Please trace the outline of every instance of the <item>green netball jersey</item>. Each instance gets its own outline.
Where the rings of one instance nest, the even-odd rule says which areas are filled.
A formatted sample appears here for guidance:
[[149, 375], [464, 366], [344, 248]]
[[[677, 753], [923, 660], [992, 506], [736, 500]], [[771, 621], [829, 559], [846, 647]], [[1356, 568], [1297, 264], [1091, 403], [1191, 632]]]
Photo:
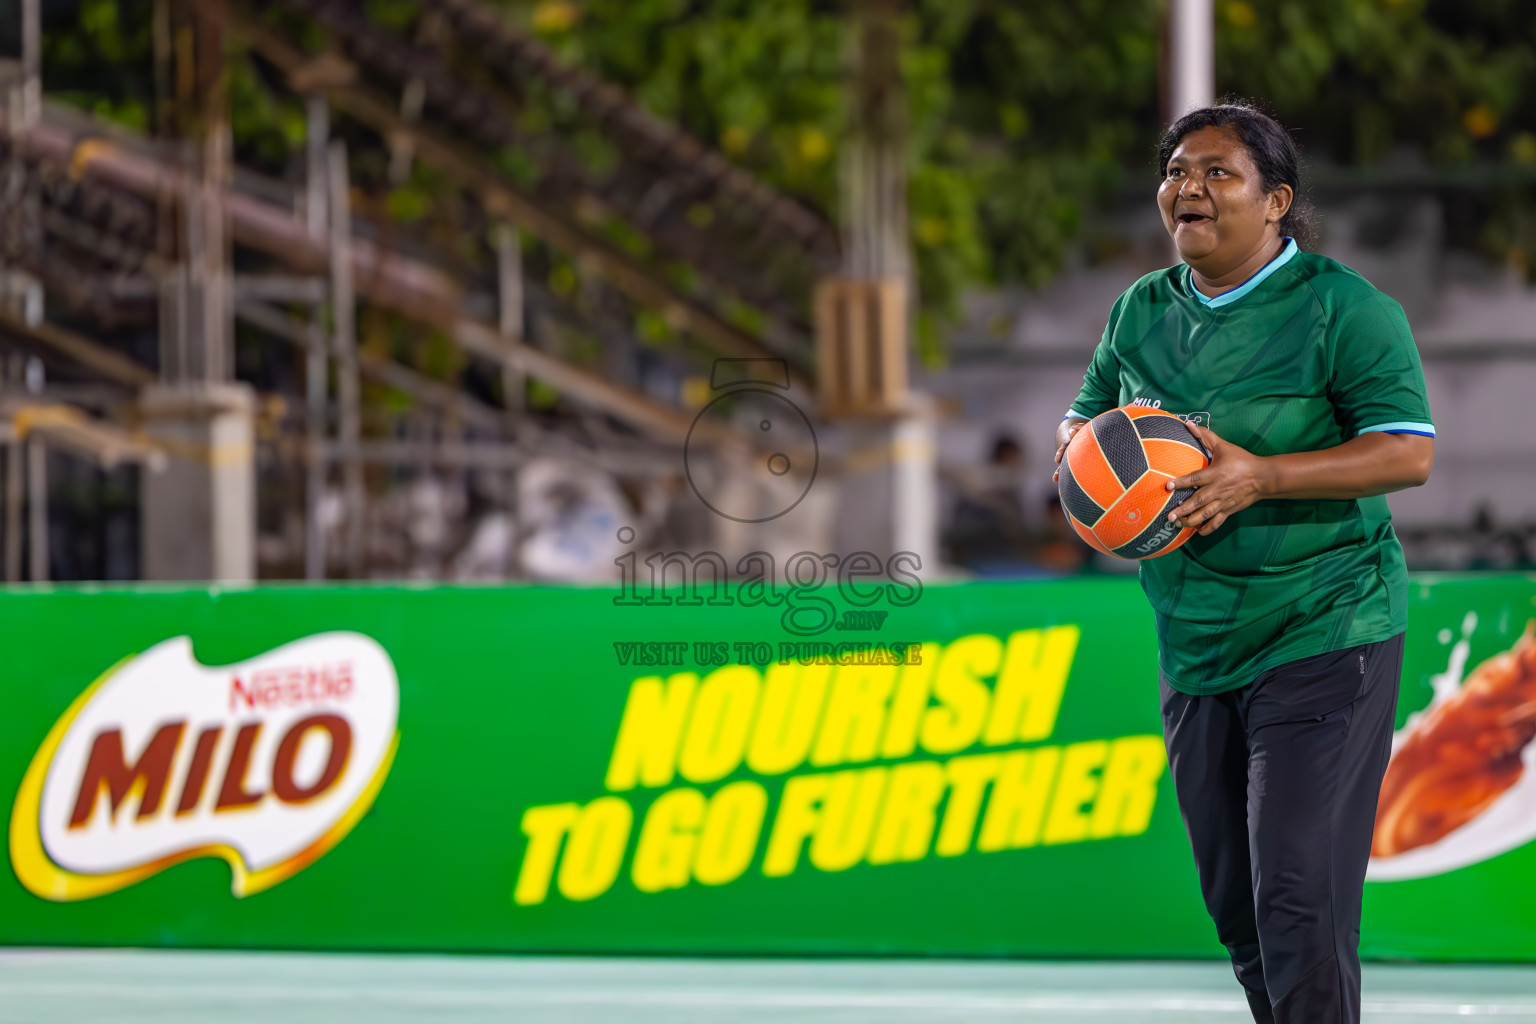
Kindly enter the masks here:
[[[1210, 300], [1193, 289], [1188, 266], [1180, 265], [1145, 276], [1118, 299], [1069, 415], [1088, 418], [1124, 404], [1150, 405], [1205, 425], [1226, 441], [1263, 456], [1327, 449], [1370, 430], [1434, 435], [1420, 361], [1403, 309], [1355, 272], [1331, 259], [1300, 251], [1289, 239], [1282, 253], [1241, 286]], [[1407, 569], [1384, 496], [1351, 500], [1263, 500], [1232, 516], [1210, 537], [1195, 536], [1175, 552], [1140, 564], [1140, 580], [1155, 613], [1162, 672], [1170, 685], [1189, 694], [1209, 694], [1246, 685], [1266, 669], [1313, 655], [1389, 638], [1406, 629]]]

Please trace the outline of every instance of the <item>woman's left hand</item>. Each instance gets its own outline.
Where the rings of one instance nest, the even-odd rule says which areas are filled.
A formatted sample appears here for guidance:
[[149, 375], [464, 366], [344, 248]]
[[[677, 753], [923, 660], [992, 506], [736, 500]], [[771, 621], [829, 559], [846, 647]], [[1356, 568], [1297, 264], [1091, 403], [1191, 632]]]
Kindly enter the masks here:
[[1211, 453], [1211, 463], [1208, 467], [1173, 480], [1166, 486], [1171, 492], [1187, 488], [1197, 488], [1193, 495], [1168, 515], [1180, 527], [1195, 527], [1200, 535], [1207, 536], [1219, 529], [1227, 518], [1264, 497], [1267, 477], [1266, 459], [1225, 441], [1208, 429], [1188, 422], [1188, 427]]

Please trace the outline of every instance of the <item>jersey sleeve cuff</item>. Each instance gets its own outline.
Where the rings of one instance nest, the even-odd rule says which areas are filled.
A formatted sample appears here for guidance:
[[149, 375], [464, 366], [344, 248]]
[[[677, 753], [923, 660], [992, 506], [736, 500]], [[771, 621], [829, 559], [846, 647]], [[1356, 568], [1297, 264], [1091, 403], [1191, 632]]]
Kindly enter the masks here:
[[1070, 407], [1063, 419], [1078, 418], [1086, 420], [1090, 420], [1094, 418], [1093, 416], [1085, 414], [1073, 408]]
[[1432, 438], [1436, 436], [1434, 425], [1430, 423], [1406, 421], [1396, 421], [1364, 427], [1357, 431], [1357, 436], [1369, 432], [1402, 433], [1415, 434]]

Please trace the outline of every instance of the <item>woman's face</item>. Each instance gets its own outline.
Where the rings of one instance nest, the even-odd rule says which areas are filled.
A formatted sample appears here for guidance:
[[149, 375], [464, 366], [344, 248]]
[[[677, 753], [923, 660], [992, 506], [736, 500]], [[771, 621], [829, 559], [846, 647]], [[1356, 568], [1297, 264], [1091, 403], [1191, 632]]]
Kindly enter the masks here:
[[1262, 178], [1248, 149], [1229, 128], [1207, 127], [1187, 134], [1174, 149], [1157, 196], [1163, 221], [1182, 258], [1206, 277], [1217, 277], [1244, 264], [1270, 237], [1278, 237], [1278, 225], [1288, 209], [1293, 195], [1289, 186], [1282, 185], [1273, 193], [1263, 191]]

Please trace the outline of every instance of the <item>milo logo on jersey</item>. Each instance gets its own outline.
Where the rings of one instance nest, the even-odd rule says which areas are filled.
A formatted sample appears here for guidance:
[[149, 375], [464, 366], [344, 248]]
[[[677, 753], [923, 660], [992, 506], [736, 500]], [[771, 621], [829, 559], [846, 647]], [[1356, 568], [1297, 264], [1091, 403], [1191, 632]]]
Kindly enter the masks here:
[[[1180, 419], [1211, 430], [1211, 416], [1208, 410], [1186, 413], [1171, 413]], [[1162, 400], [1138, 397], [1133, 399], [1129, 404], [1135, 406], [1162, 410]]]
[[394, 668], [384, 649], [367, 635], [332, 631], [296, 641], [235, 665], [200, 665], [186, 636], [167, 640], [111, 668], [80, 695], [49, 731], [24, 776], [11, 813], [9, 854], [17, 877], [29, 891], [47, 900], [74, 901], [111, 893], [194, 857], [219, 857], [230, 864], [233, 894], [244, 897], [274, 886], [316, 861], [342, 840], [371, 805], [389, 772], [397, 744], [398, 684]]

